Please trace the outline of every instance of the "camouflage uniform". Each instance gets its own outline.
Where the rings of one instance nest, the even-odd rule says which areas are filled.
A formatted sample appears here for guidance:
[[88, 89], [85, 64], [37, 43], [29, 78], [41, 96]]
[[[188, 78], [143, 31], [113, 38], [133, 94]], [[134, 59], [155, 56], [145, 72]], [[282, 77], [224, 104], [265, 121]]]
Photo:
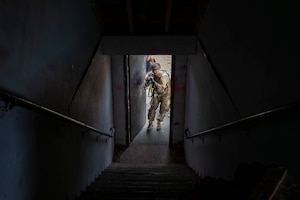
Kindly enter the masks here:
[[151, 102], [151, 106], [148, 111], [148, 118], [150, 122], [154, 121], [155, 116], [156, 114], [156, 110], [158, 107], [159, 103], [161, 103], [159, 112], [159, 116], [157, 118], [158, 122], [162, 122], [165, 116], [166, 112], [168, 112], [170, 108], [170, 107], [171, 87], [169, 75], [165, 72], [164, 71], [160, 71], [158, 75], [159, 76], [154, 76], [154, 81], [155, 81], [152, 86], [153, 88], [153, 92]]

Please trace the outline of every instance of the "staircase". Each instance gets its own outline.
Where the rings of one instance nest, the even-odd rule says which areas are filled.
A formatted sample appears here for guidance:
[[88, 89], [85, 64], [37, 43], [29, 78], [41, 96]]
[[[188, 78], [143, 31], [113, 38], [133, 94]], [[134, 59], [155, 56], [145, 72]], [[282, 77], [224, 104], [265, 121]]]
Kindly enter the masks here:
[[[234, 180], [230, 181], [217, 178], [207, 177], [200, 177], [190, 168], [186, 165], [182, 148], [171, 148], [167, 145], [156, 144], [161, 135], [157, 134], [145, 134], [141, 140], [141, 134], [139, 140], [131, 145], [127, 148], [115, 148], [113, 163], [102, 172], [99, 176], [76, 200], [170, 200], [221, 200], [225, 199], [236, 200], [256, 200], [261, 199], [284, 200], [293, 200], [300, 199], [300, 182], [287, 175], [286, 169], [276, 166], [263, 165], [258, 163], [243, 163], [236, 169]], [[150, 144], [152, 140], [155, 144]]]
[[112, 163], [108, 168], [104, 170], [100, 176], [95, 181], [81, 196], [78, 200], [97, 200], [95, 199], [113, 200], [158, 199], [165, 200], [170, 199], [192, 199], [189, 197], [195, 196], [200, 182], [200, 177], [184, 164], [158, 165], [139, 165], [119, 163]]
[[255, 200], [259, 199], [286, 200], [295, 200], [300, 198], [300, 185], [298, 181], [293, 180], [293, 177], [286, 175], [286, 169], [274, 166], [265, 166], [254, 164], [243, 165], [239, 168], [234, 181], [227, 181], [220, 179], [216, 179], [208, 177], [202, 178], [196, 174], [185, 164], [151, 165], [112, 163], [87, 189], [77, 200], [162, 200], [221, 200], [225, 199], [238, 200]]

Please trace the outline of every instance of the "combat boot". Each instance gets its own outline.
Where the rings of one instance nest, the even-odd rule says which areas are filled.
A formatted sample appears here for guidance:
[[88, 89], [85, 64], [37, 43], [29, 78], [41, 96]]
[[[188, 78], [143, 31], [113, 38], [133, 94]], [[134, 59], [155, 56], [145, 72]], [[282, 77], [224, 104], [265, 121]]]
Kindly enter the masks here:
[[148, 131], [152, 129], [153, 127], [152, 121], [149, 121], [149, 124], [147, 129]]
[[161, 122], [159, 121], [157, 121], [157, 130], [160, 130], [161, 128]]

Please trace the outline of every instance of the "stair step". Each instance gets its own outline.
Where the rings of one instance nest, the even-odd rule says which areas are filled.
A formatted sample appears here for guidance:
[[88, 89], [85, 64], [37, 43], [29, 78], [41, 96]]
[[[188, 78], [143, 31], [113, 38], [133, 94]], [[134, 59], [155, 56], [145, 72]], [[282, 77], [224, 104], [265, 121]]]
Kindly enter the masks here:
[[93, 199], [132, 199], [182, 199], [195, 189], [200, 178], [195, 172], [185, 165], [180, 164], [168, 165], [138, 165], [114, 163], [104, 170], [91, 186], [89, 186], [85, 192], [83, 192], [80, 199], [92, 200]]
[[122, 188], [122, 186], [112, 186], [110, 185], [105, 187], [96, 185], [87, 189], [86, 191], [100, 191], [98, 192], [104, 191], [105, 193], [109, 192], [113, 193], [114, 192], [123, 191], [130, 192], [151, 191], [166, 191], [170, 192], [175, 191], [184, 191], [190, 188], [190, 189], [194, 189], [195, 187], [194, 185], [176, 186], [156, 186], [158, 187], [151, 185], [133, 186], [131, 187], [124, 184]]
[[195, 172], [185, 165], [180, 164], [172, 165], [138, 165], [113, 163], [91, 184], [78, 200], [96, 200], [100, 199], [107, 200], [155, 200], [193, 200], [197, 199], [208, 200], [214, 200], [229, 199], [233, 200], [248, 199], [267, 199], [271, 198], [275, 200], [282, 199], [299, 199], [300, 193], [300, 185], [298, 181], [291, 178], [288, 174], [286, 168], [273, 165], [264, 165], [257, 163], [248, 164], [243, 162], [237, 169], [234, 180], [230, 181], [208, 177], [203, 178], [198, 176]]
[[94, 192], [86, 192], [83, 196], [82, 194], [82, 199], [89, 199], [87, 200], [96, 199], [119, 199], [117, 200], [124, 199], [184, 199], [184, 195], [185, 197], [187, 195], [189, 191], [138, 191], [134, 192], [122, 191], [117, 191], [119, 192], [113, 194], [109, 192], [105, 193], [106, 192], [98, 192], [92, 191]]
[[176, 176], [172, 177], [168, 176], [154, 176], [156, 175], [150, 176], [138, 176], [140, 175], [132, 176], [127, 176], [125, 175], [120, 178], [120, 176], [116, 176], [112, 174], [113, 175], [107, 174], [104, 175], [98, 178], [102, 179], [100, 180], [116, 181], [116, 182], [121, 180], [124, 181], [130, 181], [132, 180], [141, 182], [148, 181], [155, 181], [153, 182], [160, 181], [164, 181], [162, 182], [171, 181], [185, 181], [193, 179], [195, 177], [190, 176], [190, 177], [183, 176], [185, 177]]

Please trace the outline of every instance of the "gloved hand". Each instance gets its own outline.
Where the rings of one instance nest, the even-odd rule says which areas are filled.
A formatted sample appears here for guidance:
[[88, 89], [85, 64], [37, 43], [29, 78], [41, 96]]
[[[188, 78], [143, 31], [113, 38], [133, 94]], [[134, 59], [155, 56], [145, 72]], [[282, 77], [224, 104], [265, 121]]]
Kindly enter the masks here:
[[151, 83], [155, 83], [155, 81], [153, 77], [150, 77], [149, 79]]

